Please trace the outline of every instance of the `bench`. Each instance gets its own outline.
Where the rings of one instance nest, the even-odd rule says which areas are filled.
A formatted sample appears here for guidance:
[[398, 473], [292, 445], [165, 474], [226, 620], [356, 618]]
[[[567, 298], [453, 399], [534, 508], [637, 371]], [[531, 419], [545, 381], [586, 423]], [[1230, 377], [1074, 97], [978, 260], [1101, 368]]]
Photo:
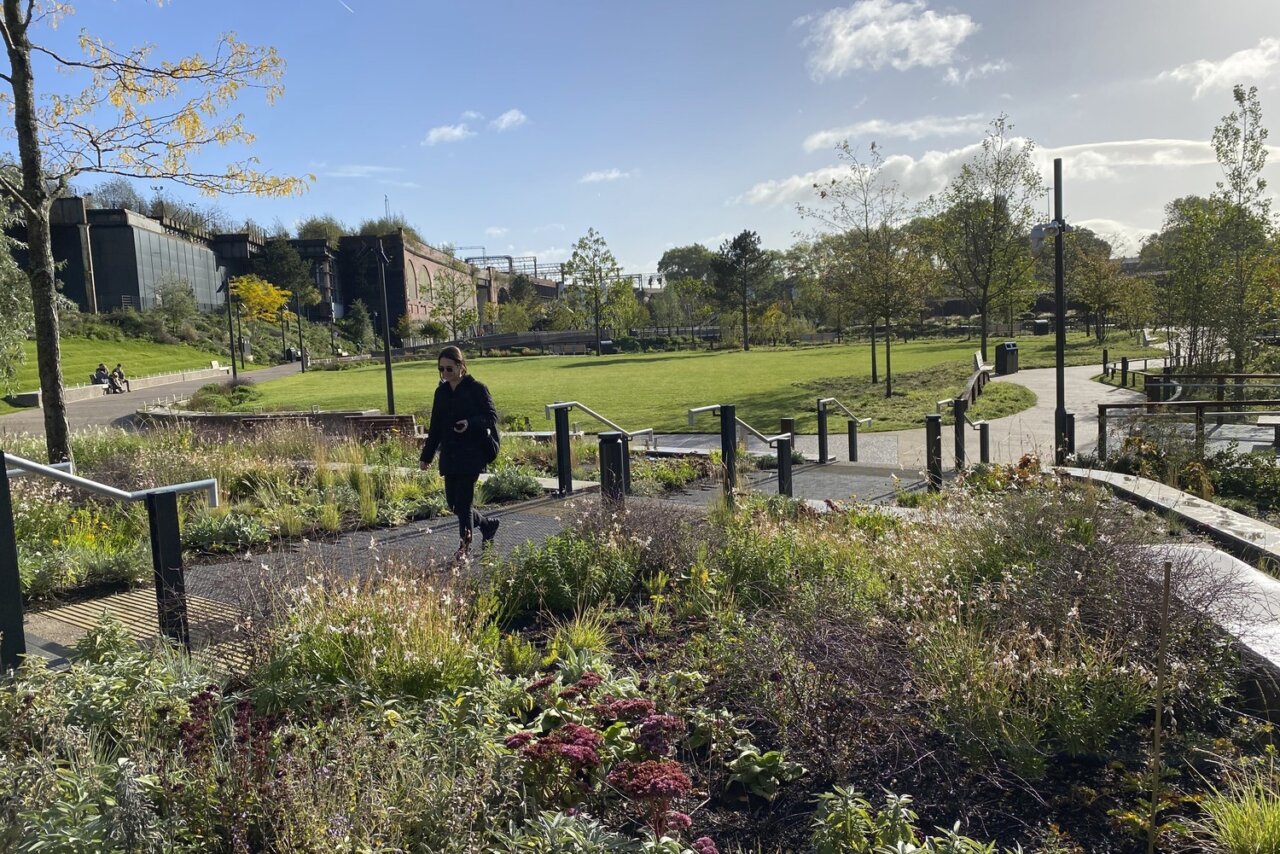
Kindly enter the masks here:
[[396, 415], [362, 415], [346, 416], [344, 420], [350, 433], [362, 440], [370, 440], [389, 435], [403, 435], [413, 437], [417, 437], [417, 426], [415, 418], [412, 414]]

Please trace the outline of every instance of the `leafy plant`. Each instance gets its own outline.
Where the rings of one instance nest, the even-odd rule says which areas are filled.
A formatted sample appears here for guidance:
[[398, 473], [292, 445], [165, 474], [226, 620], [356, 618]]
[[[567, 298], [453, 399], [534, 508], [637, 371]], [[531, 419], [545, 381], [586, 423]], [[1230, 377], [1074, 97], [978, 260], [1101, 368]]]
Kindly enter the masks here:
[[798, 779], [806, 773], [806, 769], [797, 763], [787, 761], [781, 751], [771, 750], [762, 752], [752, 743], [744, 739], [734, 745], [739, 754], [727, 764], [730, 772], [729, 782], [741, 786], [753, 795], [771, 800], [776, 796], [782, 784]]
[[491, 504], [524, 500], [541, 496], [542, 489], [532, 471], [522, 466], [507, 465], [498, 468], [480, 486], [479, 494], [482, 503]]

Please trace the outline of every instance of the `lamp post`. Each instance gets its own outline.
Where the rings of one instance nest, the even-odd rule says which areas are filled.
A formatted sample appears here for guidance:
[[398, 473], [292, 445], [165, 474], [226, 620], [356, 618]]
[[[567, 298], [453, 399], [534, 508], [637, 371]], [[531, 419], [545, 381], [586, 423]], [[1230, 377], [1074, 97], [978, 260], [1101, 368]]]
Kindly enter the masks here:
[[[385, 270], [385, 266], [390, 260], [385, 253], [381, 238], [376, 238], [376, 242], [373, 246], [367, 245], [360, 253], [360, 258], [371, 252], [375, 255], [378, 267], [378, 278], [381, 302], [382, 332], [387, 403], [387, 414], [396, 414], [390, 344], [389, 315]], [[378, 316], [375, 310], [375, 324]]]
[[302, 310], [299, 293], [295, 291], [294, 295], [297, 318], [299, 349], [299, 356], [301, 372], [305, 373], [307, 369], [307, 362], [304, 339], [302, 317], [301, 312]]
[[1065, 407], [1065, 319], [1066, 313], [1064, 279], [1064, 237], [1069, 227], [1064, 221], [1062, 207], [1062, 158], [1054, 158], [1054, 219], [1048, 223], [1037, 225], [1032, 229], [1032, 247], [1038, 251], [1043, 245], [1044, 239], [1051, 236], [1055, 239], [1055, 251], [1054, 287], [1056, 327], [1055, 352], [1056, 405], [1054, 415], [1054, 456], [1056, 465], [1063, 465], [1066, 455], [1074, 453], [1074, 432], [1070, 427], [1071, 417]]
[[223, 270], [223, 280], [217, 291], [226, 294], [225, 300], [229, 340], [229, 349], [233, 381], [238, 378], [238, 372], [236, 364], [236, 338], [232, 314], [232, 293], [225, 275], [225, 270]]
[[244, 342], [242, 324], [242, 304], [237, 300], [236, 307], [236, 318], [238, 346], [240, 357], [240, 365], [242, 370], [245, 369], [244, 346]]

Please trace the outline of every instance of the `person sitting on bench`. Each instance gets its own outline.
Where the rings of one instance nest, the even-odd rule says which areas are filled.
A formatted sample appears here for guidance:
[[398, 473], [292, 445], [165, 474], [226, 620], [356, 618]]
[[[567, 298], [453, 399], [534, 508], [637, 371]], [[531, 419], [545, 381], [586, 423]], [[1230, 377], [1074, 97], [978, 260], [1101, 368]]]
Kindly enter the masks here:
[[111, 372], [109, 376], [109, 393], [122, 393], [126, 391], [131, 391], [129, 383], [121, 364], [117, 363], [115, 367]]
[[104, 363], [100, 363], [96, 370], [91, 376], [91, 383], [97, 385], [108, 385], [109, 377], [109, 373]]

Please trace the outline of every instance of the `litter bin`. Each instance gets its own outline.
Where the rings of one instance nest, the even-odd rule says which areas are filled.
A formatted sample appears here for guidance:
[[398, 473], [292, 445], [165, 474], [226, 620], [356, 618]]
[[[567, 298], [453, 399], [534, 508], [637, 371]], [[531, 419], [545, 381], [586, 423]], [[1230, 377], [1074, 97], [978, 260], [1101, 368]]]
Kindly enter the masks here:
[[1038, 336], [1047, 335], [1050, 333], [1050, 321], [1046, 319], [1037, 319], [1033, 321], [1033, 334]]
[[1013, 374], [1018, 372], [1018, 345], [1014, 342], [1004, 342], [996, 345], [995, 358], [996, 372], [1001, 375]]

